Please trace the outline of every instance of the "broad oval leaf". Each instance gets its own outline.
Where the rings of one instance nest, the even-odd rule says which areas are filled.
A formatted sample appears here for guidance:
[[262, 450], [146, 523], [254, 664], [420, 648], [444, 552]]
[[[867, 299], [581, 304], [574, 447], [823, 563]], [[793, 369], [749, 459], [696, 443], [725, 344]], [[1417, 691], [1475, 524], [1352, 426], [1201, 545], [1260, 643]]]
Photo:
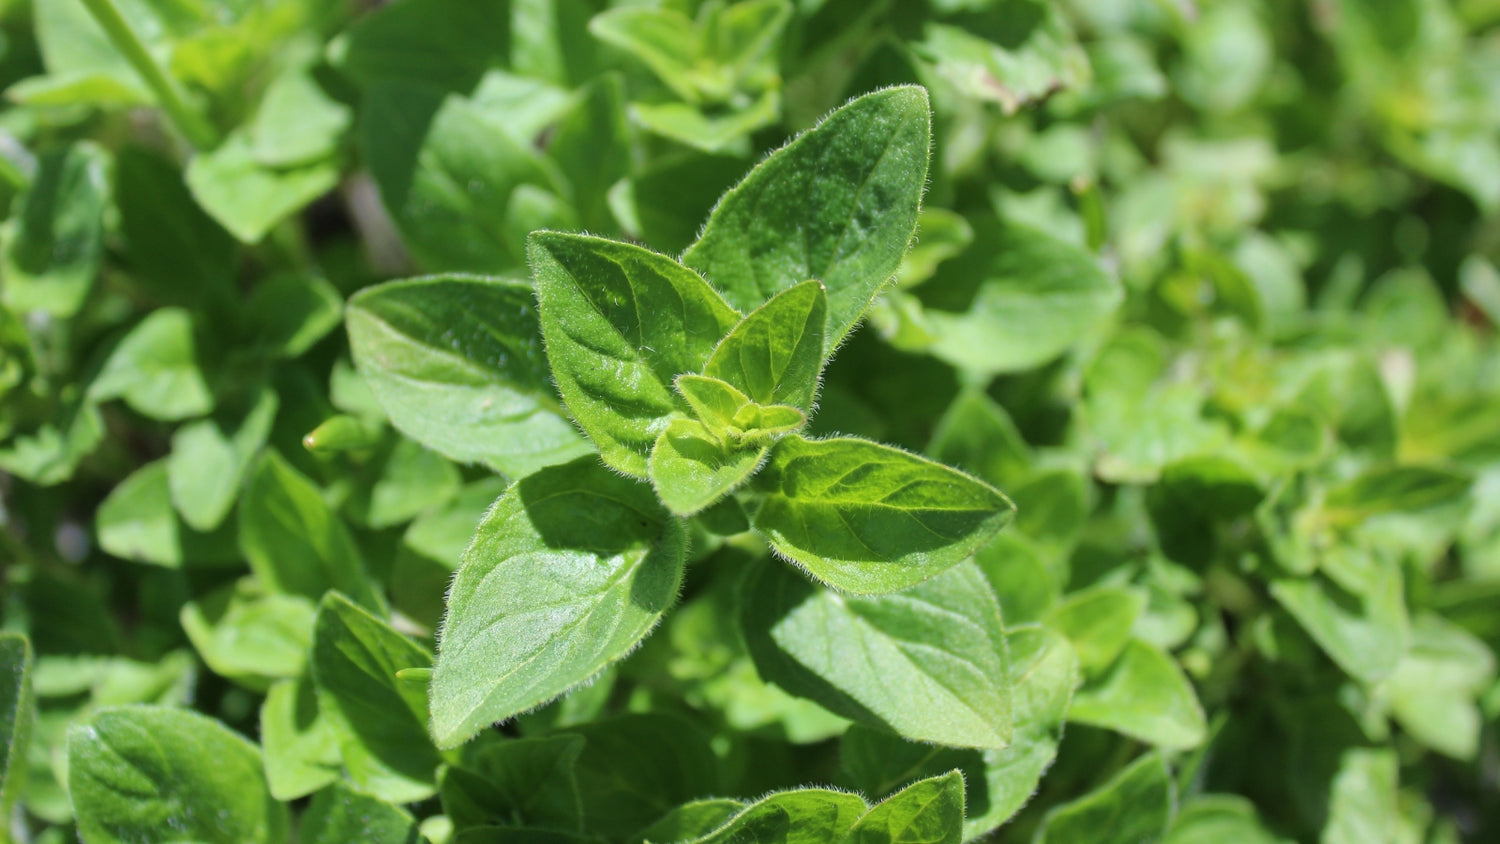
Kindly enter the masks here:
[[566, 462], [587, 452], [590, 447], [564, 416], [550, 383], [533, 292], [526, 283], [476, 276], [446, 275], [392, 282], [363, 290], [350, 299], [347, 320], [351, 349], [357, 367], [396, 428], [416, 441], [452, 459], [485, 464], [512, 477], [523, 476], [543, 466]]
[[1156, 746], [1176, 750], [1195, 747], [1204, 741], [1208, 732], [1206, 717], [1190, 682], [1169, 654], [1139, 640], [1131, 640], [1111, 668], [1097, 681], [1079, 690], [1072, 702], [1068, 717], [1070, 721], [1111, 729]]
[[811, 699], [839, 715], [891, 730], [911, 739], [959, 747], [1003, 749], [1013, 735], [1007, 649], [997, 601], [979, 569], [972, 563], [958, 566], [905, 592], [866, 597], [843, 595], [816, 586], [786, 567], [765, 562], [748, 575], [741, 621], [749, 650], [761, 676], [793, 694]]
[[1073, 344], [1097, 331], [1123, 299], [1119, 282], [1105, 273], [1091, 253], [1024, 224], [977, 220], [975, 246], [949, 264], [941, 275], [919, 290], [919, 296], [929, 305], [925, 313], [935, 340], [930, 353], [956, 366], [982, 373], [1005, 373], [1029, 369], [1058, 356]]
[[529, 240], [528, 254], [542, 311], [541, 324], [552, 372], [567, 407], [610, 466], [637, 477], [647, 477], [647, 456], [677, 406], [671, 385], [679, 374], [700, 372], [720, 339], [739, 321], [739, 316], [700, 276], [671, 259], [634, 245], [581, 235], [537, 231]]
[[716, 438], [704, 424], [694, 420], [679, 419], [672, 422], [658, 438], [649, 459], [650, 481], [664, 505], [677, 515], [688, 516], [710, 506], [742, 484], [757, 470], [769, 449], [769, 445], [737, 447]]
[[409, 812], [380, 798], [361, 793], [342, 782], [336, 782], [316, 795], [300, 819], [298, 840], [304, 844], [345, 844], [357, 841], [363, 844], [425, 844], [426, 839], [419, 835], [417, 822]]
[[431, 730], [440, 747], [455, 747], [487, 726], [544, 703], [587, 680], [634, 648], [676, 598], [685, 560], [686, 534], [682, 524], [663, 510], [650, 488], [614, 473], [589, 457], [532, 474], [507, 490], [482, 521], [450, 591], [431, 688]]
[[102, 709], [89, 721], [75, 725], [68, 734], [68, 788], [77, 810], [79, 834], [92, 844], [126, 844], [143, 841], [193, 841], [205, 844], [282, 844], [288, 840], [287, 808], [269, 796], [257, 747], [213, 719], [189, 710], [158, 706], [122, 706]]
[[693, 840], [691, 844], [823, 844], [842, 841], [853, 825], [867, 810], [867, 804], [857, 795], [825, 789], [809, 788], [773, 793], [747, 806], [721, 826], [709, 833]]
[[928, 95], [920, 86], [899, 86], [860, 96], [762, 162], [720, 200], [698, 240], [683, 254], [684, 263], [702, 272], [739, 309], [750, 312], [781, 291], [813, 278], [824, 282], [828, 299], [828, 329], [824, 337], [825, 350], [835, 349], [865, 311], [880, 288], [893, 278], [915, 231], [919, 207], [926, 181], [931, 130]]
[[827, 298], [821, 281], [807, 281], [779, 293], [747, 316], [718, 345], [703, 370], [704, 375], [720, 379], [736, 387], [758, 404], [789, 404], [806, 412], [812, 409], [825, 356], [823, 341], [827, 318]]
[[323, 598], [314, 625], [311, 665], [321, 709], [329, 714], [349, 776], [362, 790], [399, 803], [420, 800], [435, 794], [437, 769], [443, 761], [428, 737], [424, 722], [427, 706], [421, 687], [398, 681], [397, 672], [409, 669], [426, 669], [432, 665], [431, 655], [422, 647], [335, 591]]
[[849, 437], [818, 441], [792, 436], [780, 440], [754, 486], [764, 496], [753, 516], [753, 527], [765, 534], [777, 551], [808, 569], [814, 576], [837, 589], [862, 594], [898, 591], [933, 576], [984, 547], [1013, 517], [1014, 507], [1002, 493], [962, 472], [895, 448]]

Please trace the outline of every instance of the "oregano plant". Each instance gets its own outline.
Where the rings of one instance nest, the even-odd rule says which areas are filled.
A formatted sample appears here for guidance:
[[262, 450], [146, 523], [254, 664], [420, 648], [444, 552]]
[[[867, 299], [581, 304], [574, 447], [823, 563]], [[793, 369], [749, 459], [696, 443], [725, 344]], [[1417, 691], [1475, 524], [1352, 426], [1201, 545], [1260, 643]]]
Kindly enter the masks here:
[[[909, 589], [944, 574], [990, 542], [1012, 517], [1012, 502], [986, 482], [922, 456], [855, 437], [806, 437], [823, 369], [883, 286], [893, 277], [915, 233], [931, 141], [928, 97], [921, 87], [895, 87], [858, 97], [768, 157], [723, 196], [681, 261], [628, 242], [543, 230], [528, 237], [527, 253], [536, 299], [536, 321], [470, 312], [487, 337], [457, 344], [446, 367], [491, 373], [489, 391], [536, 397], [512, 426], [503, 422], [455, 443], [425, 399], [434, 380], [396, 382], [395, 373], [416, 371], [410, 336], [379, 317], [392, 296], [402, 302], [401, 319], [431, 325], [455, 309], [450, 299], [483, 281], [446, 278], [371, 288], [351, 301], [351, 336], [357, 362], [370, 382], [393, 384], [379, 396], [393, 419], [423, 417], [408, 433], [435, 448], [466, 455], [504, 450], [541, 413], [574, 421], [598, 452], [543, 466], [519, 479], [485, 515], [450, 588], [431, 685], [431, 731], [439, 747], [457, 746], [491, 724], [515, 717], [589, 680], [634, 649], [670, 609], [679, 591], [692, 534], [758, 534], [781, 557], [835, 592], [874, 596]], [[987, 638], [957, 648], [941, 629], [926, 629], [919, 606], [882, 624], [882, 634], [928, 654], [884, 657], [949, 694], [880, 700], [882, 658], [872, 674], [830, 676], [833, 666], [805, 666], [830, 687], [812, 695], [834, 711], [883, 723], [980, 719], [983, 729], [911, 729], [913, 738], [1003, 748], [1010, 733], [1004, 636], [994, 600], [943, 602], [976, 585], [970, 580], [919, 598], [986, 631]], [[489, 349], [538, 349], [546, 352], [522, 381], [517, 354]], [[543, 406], [548, 378], [561, 400]]]

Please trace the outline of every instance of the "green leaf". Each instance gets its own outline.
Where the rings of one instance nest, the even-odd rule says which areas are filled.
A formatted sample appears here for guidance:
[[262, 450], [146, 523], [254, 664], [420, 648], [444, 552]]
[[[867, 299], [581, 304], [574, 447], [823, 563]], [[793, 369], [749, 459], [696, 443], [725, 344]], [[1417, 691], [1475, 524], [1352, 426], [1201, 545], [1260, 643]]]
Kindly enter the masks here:
[[541, 309], [541, 324], [552, 372], [567, 407], [610, 466], [637, 477], [647, 477], [647, 456], [677, 406], [670, 388], [678, 374], [700, 372], [719, 340], [740, 318], [699, 275], [666, 257], [632, 245], [581, 235], [539, 232], [530, 237], [529, 256]]
[[426, 844], [427, 839], [419, 835], [417, 822], [406, 810], [378, 798], [357, 792], [344, 783], [338, 782], [318, 793], [300, 818], [298, 841], [304, 844], [344, 844], [355, 841], [371, 844]]
[[341, 591], [369, 608], [383, 605], [364, 573], [362, 556], [347, 527], [324, 501], [315, 485], [272, 450], [266, 450], [252, 471], [240, 505], [238, 516], [241, 546], [253, 572], [268, 589], [317, 601], [329, 590]]
[[1132, 844], [1159, 839], [1170, 820], [1174, 796], [1172, 783], [1165, 762], [1158, 752], [1141, 757], [1095, 790], [1049, 811], [1033, 840], [1037, 844], [1062, 841], [1071, 844]]
[[332, 155], [352, 121], [349, 107], [330, 97], [307, 70], [292, 69], [278, 75], [268, 86], [254, 117], [246, 128], [252, 158], [259, 164], [273, 168], [287, 168], [315, 163]]
[[522, 477], [544, 466], [565, 462], [588, 452], [589, 446], [562, 414], [550, 384], [533, 295], [528, 285], [483, 277], [448, 275], [388, 283], [361, 291], [349, 301], [347, 322], [354, 361], [397, 430], [453, 460], [484, 463], [513, 477]]
[[984, 5], [985, 13], [973, 13], [958, 19], [960, 25], [932, 22], [925, 24], [922, 40], [911, 45], [917, 55], [933, 63], [937, 74], [968, 98], [998, 103], [1006, 114], [1013, 114], [1026, 104], [1043, 98], [1058, 90], [1084, 86], [1093, 78], [1086, 52], [1077, 44], [1063, 10], [1022, 0], [1002, 0]]
[[1068, 715], [1069, 721], [1111, 729], [1162, 748], [1177, 750], [1197, 747], [1208, 737], [1206, 717], [1190, 682], [1169, 654], [1138, 640], [1132, 640], [1125, 647], [1117, 661], [1098, 679], [1081, 688], [1074, 697]]
[[210, 531], [222, 524], [239, 494], [252, 461], [269, 436], [279, 404], [278, 394], [269, 389], [256, 390], [249, 407], [222, 408], [214, 417], [193, 422], [178, 428], [172, 435], [172, 450], [166, 461], [167, 480], [172, 504], [187, 524], [197, 531]]
[[739, 310], [752, 311], [779, 292], [811, 279], [821, 281], [827, 293], [829, 322], [824, 337], [825, 352], [836, 348], [868, 307], [878, 290], [893, 277], [915, 231], [918, 209], [926, 178], [930, 128], [927, 92], [917, 87], [894, 87], [856, 99], [764, 161], [719, 201], [699, 239], [683, 256], [684, 263], [702, 272]]
[[330, 58], [340, 70], [361, 85], [368, 86], [383, 80], [415, 80], [449, 91], [469, 91], [509, 44], [510, 17], [504, 0], [402, 0], [358, 17], [330, 48]]
[[999, 487], [1018, 482], [1029, 473], [1032, 459], [1028, 446], [1006, 410], [981, 391], [972, 389], [960, 392], [938, 422], [926, 451], [933, 458], [948, 465], [954, 466]]
[[693, 82], [693, 69], [701, 51], [701, 38], [692, 20], [677, 9], [617, 8], [596, 15], [589, 22], [589, 31], [596, 38], [627, 53], [644, 64], [679, 97], [693, 104], [699, 100], [699, 93]]
[[1081, 248], [1022, 224], [981, 218], [975, 222], [975, 245], [945, 268], [945, 281], [933, 281], [918, 292], [927, 304], [926, 316], [935, 339], [930, 352], [953, 365], [989, 375], [1027, 370], [1053, 359], [1084, 338], [1095, 335], [1123, 299], [1120, 283], [1102, 270], [1096, 258]]
[[1389, 700], [1393, 716], [1405, 731], [1424, 745], [1455, 759], [1472, 760], [1478, 752], [1483, 720], [1476, 699], [1495, 680], [1496, 658], [1485, 644], [1455, 625], [1434, 614], [1421, 614], [1413, 620], [1410, 646], [1394, 670], [1377, 691], [1378, 695]]
[[806, 788], [771, 794], [747, 806], [722, 826], [710, 833], [692, 840], [691, 844], [822, 844], [841, 841], [860, 817], [866, 814], [868, 806], [858, 795], [824, 789]]
[[661, 103], [634, 103], [631, 110], [635, 120], [650, 132], [671, 139], [705, 153], [712, 154], [739, 149], [750, 133], [777, 123], [781, 109], [781, 98], [776, 90], [768, 90], [742, 108], [724, 111], [675, 102]]
[[186, 169], [187, 184], [201, 207], [242, 243], [256, 244], [275, 226], [336, 186], [339, 179], [338, 166], [329, 160], [283, 168], [271, 168], [260, 163], [248, 132], [234, 132], [215, 150], [195, 156]]
[[597, 232], [613, 230], [617, 226], [606, 202], [609, 188], [629, 174], [632, 162], [631, 136], [626, 120], [624, 79], [612, 73], [593, 81], [580, 92], [577, 103], [559, 122], [547, 150], [548, 156], [560, 167], [570, 186], [580, 225], [587, 230]]
[[0, 244], [0, 274], [4, 275], [3, 297], [5, 305], [19, 312], [41, 310], [63, 319], [78, 312], [94, 283], [104, 253], [104, 214], [109, 201], [106, 154], [96, 146], [84, 142], [43, 156], [28, 188], [17, 199], [12, 226]]
[[200, 368], [193, 320], [189, 310], [169, 307], [155, 310], [134, 326], [116, 346], [88, 388], [89, 399], [99, 402], [121, 397], [134, 411], [161, 421], [176, 421], [202, 415], [213, 409], [215, 400]]
[[763, 405], [779, 404], [793, 406], [809, 413], [813, 406], [825, 357], [823, 337], [827, 318], [827, 299], [821, 282], [809, 280], [778, 293], [746, 317], [719, 342], [703, 369], [704, 375], [720, 379], [739, 389], [753, 401]]
[[1441, 468], [1413, 466], [1392, 466], [1373, 469], [1340, 486], [1331, 489], [1324, 500], [1323, 518], [1335, 526], [1348, 526], [1382, 513], [1409, 513], [1441, 506], [1458, 501], [1467, 494], [1474, 481], [1470, 475]]
[[442, 505], [460, 491], [461, 477], [458, 468], [443, 458], [404, 438], [392, 438], [351, 479], [356, 485], [344, 503], [345, 512], [362, 525], [378, 530], [404, 524], [423, 512]]
[[1093, 675], [1108, 667], [1130, 642], [1132, 628], [1146, 607], [1146, 596], [1140, 590], [1102, 586], [1073, 593], [1052, 608], [1045, 623], [1068, 637], [1078, 655], [1080, 666], [1086, 674]]
[[1011, 818], [1035, 794], [1041, 778], [1057, 756], [1070, 696], [1079, 679], [1077, 660], [1066, 640], [1059, 634], [1032, 624], [1007, 632], [1014, 720], [1013, 742], [1003, 750], [963, 750], [910, 742], [881, 730], [855, 725], [845, 735], [840, 746], [844, 766], [860, 789], [872, 796], [888, 795], [909, 780], [957, 768], [963, 771], [966, 789], [963, 837], [968, 841], [992, 831]]
[[313, 680], [305, 675], [296, 679], [280, 681], [271, 685], [261, 707], [259, 721], [264, 767], [271, 795], [279, 800], [290, 801], [310, 794], [339, 779], [342, 773], [338, 736], [330, 720], [320, 709]]
[[741, 622], [749, 649], [760, 675], [793, 694], [810, 699], [845, 717], [890, 729], [910, 739], [954, 746], [1001, 749], [1008, 745], [1013, 733], [1008, 659], [998, 604], [978, 568], [971, 564], [960, 565], [903, 592], [868, 597], [843, 595], [816, 586], [786, 567], [764, 561], [747, 576]]
[[258, 343], [278, 357], [295, 358], [305, 353], [319, 340], [338, 326], [341, 320], [342, 302], [338, 290], [315, 274], [289, 273], [272, 277], [257, 285], [245, 305]]
[[514, 739], [487, 746], [473, 755], [468, 768], [447, 768], [439, 785], [445, 812], [458, 828], [491, 824], [508, 824], [546, 827], [582, 831], [583, 811], [575, 769], [586, 742], [581, 736], [563, 734], [554, 736]]
[[185, 525], [173, 509], [169, 489], [169, 469], [166, 461], [158, 460], [143, 466], [120, 482], [100, 505], [96, 515], [96, 529], [101, 549], [114, 556], [171, 568], [236, 561], [237, 555], [232, 531], [221, 530], [208, 534], [198, 532]]
[[678, 419], [671, 422], [658, 438], [649, 458], [648, 469], [652, 486], [668, 509], [679, 516], [689, 516], [710, 506], [745, 482], [760, 466], [770, 448], [770, 444], [738, 446], [721, 441], [709, 427], [695, 420]]
[[544, 470], [519, 481], [498, 500], [481, 523], [450, 591], [432, 683], [432, 733], [441, 748], [456, 746], [489, 725], [538, 706], [585, 681], [633, 649], [675, 599], [683, 571], [686, 537], [682, 525], [663, 511], [649, 487], [614, 474], [590, 457]]
[[384, 204], [412, 255], [428, 271], [506, 272], [518, 268], [524, 262], [526, 233], [535, 228], [568, 228], [577, 224], [558, 198], [564, 193], [557, 170], [528, 141], [516, 138], [473, 102], [439, 92], [418, 82], [399, 80], [384, 83], [366, 93], [360, 128], [366, 158]]
[[956, 769], [945, 775], [918, 781], [878, 804], [856, 822], [844, 840], [848, 844], [957, 844], [962, 841], [965, 804], [963, 775]]
[[251, 580], [244, 580], [184, 605], [180, 614], [182, 628], [203, 660], [213, 672], [255, 691], [263, 691], [273, 679], [298, 677], [304, 671], [312, 635], [315, 607], [310, 600], [301, 596], [260, 593]]
[[1246, 844], [1289, 844], [1288, 840], [1272, 834], [1262, 825], [1252, 801], [1237, 795], [1221, 795], [1212, 794], [1200, 796], [1184, 806], [1174, 819], [1163, 844], [1218, 844], [1231, 841]]
[[1407, 646], [1408, 625], [1401, 573], [1392, 562], [1350, 549], [1350, 553], [1361, 557], [1363, 583], [1341, 583], [1321, 574], [1298, 578], [1282, 578], [1271, 582], [1270, 593], [1343, 670], [1365, 683], [1377, 682], [1394, 670]]
[[217, 721], [189, 710], [155, 706], [105, 707], [87, 721], [73, 726], [68, 733], [68, 787], [76, 808], [79, 834], [93, 844], [124, 844], [142, 841], [193, 841], [208, 844], [280, 844], [289, 840], [287, 808], [272, 799], [267, 790], [258, 748]]
[[637, 713], [598, 719], [571, 728], [566, 732], [584, 737], [586, 744], [575, 771], [589, 831], [614, 840], [628, 838], [682, 802], [720, 791], [720, 763], [703, 732], [693, 722], [665, 713]]
[[745, 808], [745, 804], [738, 800], [726, 798], [708, 798], [687, 803], [675, 808], [641, 832], [639, 836], [645, 844], [662, 844], [696, 839], [720, 827], [733, 816]]
[[321, 709], [328, 714], [339, 739], [340, 751], [350, 778], [363, 790], [394, 802], [413, 802], [430, 796], [436, 792], [437, 767], [444, 761], [428, 737], [425, 721], [427, 702], [424, 688], [398, 679], [398, 671], [429, 668], [433, 662], [430, 653], [339, 593], [331, 592], [322, 599], [315, 623], [310, 663]]
[[676, 390], [687, 402], [694, 415], [714, 438], [727, 444], [748, 446], [770, 442], [805, 425], [807, 418], [803, 411], [795, 407], [780, 405], [762, 406], [755, 403], [733, 386], [717, 378], [683, 373], [675, 381]]
[[1397, 787], [1398, 777], [1397, 757], [1391, 749], [1353, 748], [1344, 752], [1330, 790], [1327, 822], [1319, 839], [1322, 844], [1354, 844], [1382, 839], [1399, 826]]
[[26, 776], [26, 763], [36, 711], [32, 680], [33, 658], [29, 641], [21, 634], [0, 632], [0, 816], [11, 817], [11, 808], [22, 792]]
[[133, 278], [169, 303], [200, 307], [229, 292], [234, 279], [237, 246], [232, 236], [202, 210], [187, 189], [181, 169], [172, 162], [142, 147], [125, 147], [118, 155], [115, 176], [115, 201], [119, 211], [120, 230]]
[[1015, 508], [1003, 494], [968, 475], [895, 448], [850, 438], [815, 441], [793, 436], [781, 439], [753, 485], [762, 498], [751, 519], [755, 528], [765, 534], [778, 552], [805, 567], [819, 579], [840, 590], [861, 594], [895, 591], [919, 583], [966, 558], [985, 545], [1011, 518]]

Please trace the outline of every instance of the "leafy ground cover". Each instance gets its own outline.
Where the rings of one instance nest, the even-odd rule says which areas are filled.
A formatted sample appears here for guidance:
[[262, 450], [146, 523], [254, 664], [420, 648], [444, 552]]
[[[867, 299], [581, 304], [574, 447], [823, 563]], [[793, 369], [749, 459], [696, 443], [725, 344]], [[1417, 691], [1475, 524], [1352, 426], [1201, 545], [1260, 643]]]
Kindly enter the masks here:
[[1460, 842], [1500, 837], [1500, 678], [1500, 5], [1491, 0], [1056, 0], [394, 0], [0, 0], [0, 562], [0, 842], [279, 844], [1098, 842]]

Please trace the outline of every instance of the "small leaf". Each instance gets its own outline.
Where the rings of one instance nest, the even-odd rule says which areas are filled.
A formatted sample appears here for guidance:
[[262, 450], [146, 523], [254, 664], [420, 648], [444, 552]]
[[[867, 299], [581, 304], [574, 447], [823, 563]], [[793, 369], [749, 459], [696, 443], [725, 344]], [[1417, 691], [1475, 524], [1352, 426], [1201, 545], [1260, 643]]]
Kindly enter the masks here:
[[867, 597], [843, 595], [816, 586], [786, 567], [763, 561], [748, 576], [741, 620], [747, 644], [760, 675], [795, 695], [810, 699], [838, 714], [894, 731], [908, 738], [959, 747], [1005, 748], [1012, 736], [1011, 694], [1004, 637], [997, 601], [975, 565], [962, 564], [903, 592]]
[[1107, 728], [1160, 747], [1176, 750], [1197, 747], [1208, 737], [1206, 717], [1190, 682], [1169, 654], [1138, 640], [1131, 640], [1115, 663], [1100, 679], [1080, 689], [1074, 697], [1068, 715], [1069, 721]]
[[303, 596], [276, 594], [259, 594], [253, 580], [247, 579], [184, 605], [180, 613], [181, 626], [199, 655], [213, 672], [255, 691], [264, 691], [271, 680], [296, 677], [303, 673], [312, 636], [315, 605]]
[[214, 407], [214, 399], [200, 369], [191, 313], [181, 308], [161, 308], [151, 313], [131, 330], [114, 349], [88, 389], [90, 398], [98, 402], [120, 397], [133, 409], [144, 415], [164, 421], [175, 421], [205, 414]]
[[[1408, 622], [1401, 574], [1393, 562], [1370, 557], [1365, 560], [1366, 582], [1357, 589], [1348, 588], [1359, 584], [1338, 582], [1319, 573], [1299, 578], [1282, 578], [1271, 582], [1270, 593], [1343, 670], [1365, 683], [1376, 683], [1394, 670], [1407, 646]], [[1353, 552], [1364, 557], [1368, 552]]]
[[1136, 589], [1101, 586], [1073, 593], [1053, 607], [1046, 621], [1049, 626], [1067, 636], [1078, 655], [1080, 665], [1086, 674], [1092, 675], [1108, 667], [1125, 648], [1130, 640], [1132, 628], [1146, 606], [1146, 594]]
[[965, 806], [964, 779], [960, 771], [954, 770], [945, 775], [916, 782], [878, 804], [857, 821], [844, 840], [848, 844], [960, 844], [964, 837], [963, 823]]
[[808, 281], [780, 292], [742, 320], [716, 347], [703, 370], [704, 375], [720, 379], [740, 389], [753, 401], [763, 405], [781, 404], [794, 406], [806, 412], [812, 409], [825, 356], [823, 338], [827, 316], [827, 299], [821, 282]]
[[547, 465], [567, 462], [590, 449], [563, 415], [550, 384], [532, 290], [524, 283], [473, 276], [448, 275], [393, 282], [366, 289], [350, 299], [347, 320], [353, 359], [394, 426], [406, 436], [452, 459], [463, 462], [481, 462], [512, 477], [521, 477]]
[[634, 648], [676, 598], [684, 565], [686, 536], [682, 525], [663, 510], [649, 487], [610, 472], [591, 457], [543, 470], [516, 483], [496, 502], [480, 525], [451, 588], [431, 690], [432, 732], [441, 748], [456, 746], [488, 725], [540, 705], [587, 680]]
[[265, 772], [272, 796], [279, 800], [288, 801], [308, 795], [339, 779], [342, 774], [338, 737], [329, 718], [320, 710], [312, 678], [305, 676], [296, 679], [279, 681], [271, 686], [261, 707], [259, 721]]
[[676, 406], [671, 387], [678, 374], [700, 372], [717, 342], [740, 318], [699, 275], [668, 258], [633, 245], [586, 236], [541, 231], [532, 235], [528, 251], [542, 312], [541, 322], [552, 373], [567, 407], [610, 466], [637, 477], [647, 476], [647, 456]]
[[417, 822], [406, 810], [373, 796], [357, 792], [343, 782], [337, 782], [315, 795], [300, 819], [298, 841], [302, 844], [345, 844], [356, 841], [366, 844], [426, 844], [427, 840], [419, 834]]
[[340, 140], [352, 122], [350, 108], [327, 94], [310, 72], [301, 68], [293, 68], [279, 74], [269, 83], [254, 117], [247, 125], [247, 135], [252, 157], [259, 164], [273, 168], [287, 168], [314, 163], [335, 153]]
[[683, 254], [684, 263], [702, 272], [738, 309], [751, 312], [779, 292], [811, 279], [821, 280], [827, 292], [829, 321], [824, 337], [825, 354], [838, 346], [870, 304], [878, 290], [892, 279], [913, 235], [926, 178], [930, 130], [929, 102], [924, 89], [911, 86], [885, 89], [854, 100], [761, 163], [718, 202], [698, 241]]
[[1338, 771], [1332, 782], [1328, 801], [1327, 820], [1320, 837], [1321, 844], [1357, 844], [1381, 839], [1400, 826], [1402, 819], [1398, 806], [1398, 760], [1394, 751], [1388, 748], [1352, 748], [1343, 752]]
[[750, 398], [730, 384], [718, 378], [688, 373], [678, 376], [674, 383], [676, 390], [687, 402], [695, 417], [717, 436], [722, 435], [734, 422], [739, 413], [752, 402]]
[[275, 452], [267, 450], [253, 471], [239, 507], [240, 543], [252, 570], [268, 589], [319, 601], [328, 590], [338, 590], [370, 608], [383, 605], [365, 574], [361, 555], [347, 527], [324, 501], [316, 486]]
[[427, 704], [422, 686], [399, 682], [396, 673], [404, 669], [430, 667], [433, 659], [426, 650], [339, 594], [331, 591], [321, 602], [315, 624], [310, 663], [321, 709], [330, 716], [350, 778], [363, 790], [396, 802], [413, 802], [435, 794], [437, 768], [443, 761], [428, 737], [425, 722]]
[[0, 817], [12, 817], [11, 808], [21, 794], [25, 779], [29, 747], [36, 710], [32, 681], [33, 659], [29, 640], [17, 633], [0, 633]]
[[186, 169], [186, 178], [189, 188], [201, 207], [242, 243], [256, 244], [276, 225], [337, 186], [340, 170], [335, 162], [326, 160], [285, 168], [266, 167], [256, 160], [255, 150], [247, 132], [241, 131], [232, 134], [215, 150], [195, 156]]
[[172, 503], [187, 524], [199, 531], [209, 531], [219, 526], [233, 507], [255, 455], [267, 441], [280, 401], [274, 390], [259, 389], [248, 407], [223, 408], [212, 418], [195, 421], [177, 429], [172, 436], [172, 450], [166, 461], [168, 484]]
[[1476, 698], [1494, 681], [1496, 664], [1494, 655], [1486, 645], [1462, 629], [1434, 614], [1423, 614], [1413, 620], [1411, 646], [1377, 693], [1390, 701], [1393, 716], [1406, 732], [1424, 745], [1455, 759], [1472, 760], [1479, 749], [1483, 720]]
[[0, 273], [4, 278], [3, 296], [5, 304], [17, 312], [42, 310], [62, 319], [74, 315], [83, 304], [97, 276], [104, 251], [104, 214], [109, 201], [106, 154], [98, 147], [86, 142], [43, 156], [29, 187], [18, 197], [10, 228], [0, 246]]
[[342, 318], [342, 302], [338, 291], [330, 283], [315, 275], [298, 273], [276, 275], [257, 285], [245, 305], [256, 336], [256, 341], [278, 357], [293, 358], [301, 356], [319, 340], [338, 326]]
[[1015, 507], [1002, 493], [963, 473], [891, 447], [849, 438], [815, 441], [793, 436], [781, 439], [753, 486], [763, 497], [751, 520], [755, 528], [766, 535], [774, 548], [835, 588], [861, 594], [895, 591], [919, 583], [966, 558], [988, 543], [1011, 518]]
[[745, 808], [745, 804], [738, 800], [726, 798], [708, 798], [687, 803], [675, 808], [640, 833], [640, 837], [645, 844], [662, 844], [696, 839], [718, 828]]
[[80, 835], [92, 844], [126, 844], [143, 841], [193, 841], [205, 844], [283, 844], [289, 839], [287, 809], [269, 796], [257, 747], [215, 720], [192, 711], [158, 706], [104, 707], [89, 720], [75, 725], [68, 732], [68, 787], [74, 801]]
[[649, 459], [648, 468], [652, 485], [667, 508], [679, 516], [689, 516], [710, 506], [746, 481], [760, 466], [769, 449], [769, 445], [737, 447], [722, 441], [703, 423], [687, 419], [676, 419], [658, 437]]
[[1173, 788], [1164, 760], [1158, 752], [1141, 757], [1095, 790], [1049, 811], [1033, 840], [1037, 844], [1131, 844], [1158, 839], [1164, 832], [1172, 812]]
[[96, 515], [96, 530], [101, 548], [114, 556], [171, 568], [229, 562], [235, 562], [238, 555], [232, 530], [226, 528], [207, 534], [197, 532], [184, 524], [172, 507], [169, 489], [169, 467], [166, 461], [158, 460], [143, 466], [120, 482], [100, 505]]
[[866, 813], [868, 806], [858, 795], [824, 789], [808, 788], [773, 793], [747, 806], [722, 826], [710, 833], [692, 840], [691, 844], [824, 844], [841, 841], [859, 818]]
[[1174, 819], [1163, 844], [1219, 844], [1232, 841], [1238, 844], [1291, 844], [1288, 840], [1272, 834], [1260, 821], [1254, 803], [1238, 795], [1221, 795], [1211, 794], [1198, 797], [1183, 807]]
[[700, 97], [690, 78], [700, 52], [701, 40], [692, 20], [677, 9], [617, 8], [595, 15], [589, 22], [589, 31], [596, 38], [627, 53], [644, 64], [678, 96], [691, 103], [696, 103]]

